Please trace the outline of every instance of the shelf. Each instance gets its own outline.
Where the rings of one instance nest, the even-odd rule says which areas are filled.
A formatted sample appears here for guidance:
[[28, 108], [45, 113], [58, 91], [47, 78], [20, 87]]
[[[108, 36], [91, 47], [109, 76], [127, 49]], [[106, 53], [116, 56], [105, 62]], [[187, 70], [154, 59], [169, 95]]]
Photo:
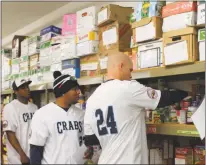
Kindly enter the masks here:
[[151, 78], [158, 77], [171, 76], [185, 74], [197, 73], [201, 72], [205, 72], [205, 61], [201, 61], [203, 62], [196, 62], [193, 64], [182, 65], [170, 67], [158, 67], [146, 69], [139, 70], [132, 73], [132, 79], [138, 79]]
[[30, 87], [31, 92], [32, 91], [36, 91], [45, 90], [47, 86], [47, 83], [42, 84], [32, 85]]
[[78, 79], [79, 86], [80, 85], [88, 85], [101, 84], [103, 81], [103, 76], [99, 76], [97, 77], [87, 77]]
[[1, 91], [1, 95], [7, 95], [12, 93], [13, 91], [10, 89], [5, 90]]
[[147, 124], [147, 132], [148, 134], [152, 134], [169, 135], [178, 136], [195, 137], [200, 137], [198, 132], [195, 126], [194, 125], [180, 124]]

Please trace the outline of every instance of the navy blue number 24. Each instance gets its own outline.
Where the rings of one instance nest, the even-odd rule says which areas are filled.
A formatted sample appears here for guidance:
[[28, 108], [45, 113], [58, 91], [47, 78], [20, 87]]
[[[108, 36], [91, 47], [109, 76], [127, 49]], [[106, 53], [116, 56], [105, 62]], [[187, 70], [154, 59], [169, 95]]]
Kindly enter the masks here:
[[105, 135], [109, 134], [108, 133], [108, 128], [110, 128], [110, 134], [117, 134], [118, 132], [116, 122], [114, 117], [113, 108], [114, 107], [110, 106], [109, 105], [108, 110], [106, 122], [106, 126], [105, 127], [101, 127], [100, 129], [100, 126], [104, 123], [104, 119], [103, 112], [101, 109], [97, 109], [95, 113], [95, 116], [100, 118], [97, 120], [97, 124], [98, 132], [100, 136]]

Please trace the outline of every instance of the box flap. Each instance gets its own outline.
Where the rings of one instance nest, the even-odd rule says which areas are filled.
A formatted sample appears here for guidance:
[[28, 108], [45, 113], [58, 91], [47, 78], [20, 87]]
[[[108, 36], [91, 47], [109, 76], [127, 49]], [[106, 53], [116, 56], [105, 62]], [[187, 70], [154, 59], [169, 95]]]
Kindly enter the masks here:
[[188, 27], [183, 29], [171, 31], [169, 32], [163, 33], [163, 38], [168, 37], [180, 36], [185, 35], [191, 34], [196, 35], [197, 34], [197, 30], [195, 28], [191, 27]]

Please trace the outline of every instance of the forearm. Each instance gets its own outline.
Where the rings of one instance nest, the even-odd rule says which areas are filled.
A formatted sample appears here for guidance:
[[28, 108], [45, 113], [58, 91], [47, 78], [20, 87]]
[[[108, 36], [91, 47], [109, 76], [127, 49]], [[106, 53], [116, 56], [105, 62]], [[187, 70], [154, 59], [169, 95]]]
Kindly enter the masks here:
[[43, 157], [43, 153], [44, 147], [43, 146], [39, 146], [33, 145], [31, 143], [30, 148], [30, 164], [41, 164], [41, 161]]
[[84, 140], [86, 146], [88, 147], [89, 146], [96, 145], [100, 145], [99, 141], [95, 134], [91, 135], [85, 135]]
[[188, 96], [188, 93], [184, 91], [176, 90], [178, 91], [161, 91], [161, 96], [158, 106], [158, 108], [168, 106], [181, 101], [183, 99]]
[[6, 132], [7, 136], [9, 142], [19, 155], [26, 155], [22, 148], [21, 147], [17, 138], [16, 137], [15, 133], [10, 131], [8, 131]]

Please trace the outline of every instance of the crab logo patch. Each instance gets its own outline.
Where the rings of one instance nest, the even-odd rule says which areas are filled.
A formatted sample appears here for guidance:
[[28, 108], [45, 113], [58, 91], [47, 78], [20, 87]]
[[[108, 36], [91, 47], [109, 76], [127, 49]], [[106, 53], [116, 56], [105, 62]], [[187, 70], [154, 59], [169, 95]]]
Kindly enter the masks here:
[[151, 88], [149, 88], [147, 89], [147, 93], [149, 97], [149, 98], [154, 99], [156, 99], [158, 96], [157, 92], [155, 92], [157, 91]]
[[7, 128], [8, 124], [8, 121], [6, 120], [4, 120], [2, 126], [3, 124], [3, 128]]

